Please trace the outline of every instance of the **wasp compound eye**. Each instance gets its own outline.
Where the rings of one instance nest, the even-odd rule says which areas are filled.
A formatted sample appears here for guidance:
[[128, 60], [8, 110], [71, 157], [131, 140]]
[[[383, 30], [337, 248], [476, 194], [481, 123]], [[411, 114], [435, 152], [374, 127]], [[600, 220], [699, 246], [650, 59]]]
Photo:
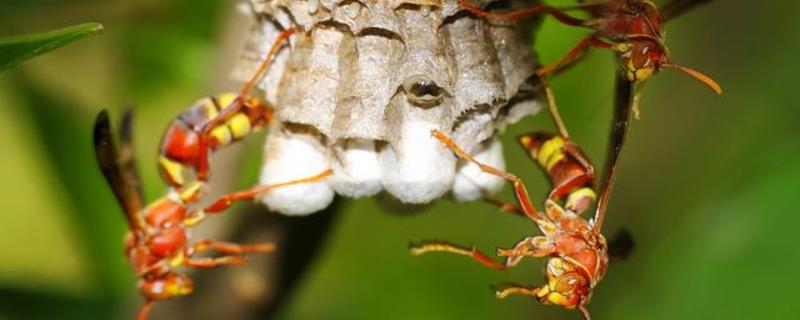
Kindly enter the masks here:
[[444, 90], [428, 77], [420, 75], [412, 76], [406, 79], [403, 84], [403, 90], [405, 91], [407, 98], [412, 104], [423, 107], [431, 107], [439, 104], [444, 96]]

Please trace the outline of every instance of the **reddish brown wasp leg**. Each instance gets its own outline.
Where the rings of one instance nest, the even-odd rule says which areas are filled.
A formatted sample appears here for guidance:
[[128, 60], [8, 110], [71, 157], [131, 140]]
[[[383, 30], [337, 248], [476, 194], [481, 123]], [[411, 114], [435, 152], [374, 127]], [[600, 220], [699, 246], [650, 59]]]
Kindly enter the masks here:
[[565, 145], [563, 146], [563, 150], [571, 156], [575, 158], [586, 171], [590, 176], [594, 177], [595, 173], [595, 169], [593, 165], [586, 157], [576, 145], [570, 141], [566, 141]]
[[[517, 265], [525, 256], [542, 257], [549, 255], [555, 252], [555, 248], [551, 246], [547, 246], [547, 238], [542, 236], [535, 237], [527, 237], [515, 245], [515, 247], [511, 249], [497, 249], [497, 255], [507, 257], [505, 265], [509, 267]], [[531, 250], [531, 248], [536, 248], [538, 249]]]
[[141, 306], [140, 311], [137, 317], [137, 320], [147, 320], [149, 316], [150, 311], [152, 310], [153, 304], [153, 300], [148, 300]]
[[569, 180], [565, 181], [554, 187], [549, 196], [550, 199], [555, 200], [556, 195], [566, 194], [566, 192], [578, 185], [582, 184], [586, 181], [591, 181], [594, 177], [594, 167], [571, 140], [568, 133], [566, 126], [560, 115], [555, 99], [553, 91], [547, 82], [546, 78], [541, 78], [541, 84], [546, 96], [549, 111], [558, 129], [560, 135], [565, 142], [562, 148], [564, 151], [578, 161], [581, 166], [586, 170], [585, 174], [581, 175]]
[[191, 268], [201, 269], [205, 269], [217, 267], [222, 266], [236, 266], [245, 264], [248, 260], [242, 256], [224, 256], [217, 258], [192, 258], [185, 261], [184, 265]]
[[585, 320], [591, 320], [591, 317], [588, 310], [586, 309], [584, 305], [579, 305], [577, 308], [581, 313], [583, 316]]
[[253, 76], [245, 85], [241, 91], [239, 96], [248, 96], [253, 88], [259, 81], [261, 77], [265, 74], [270, 61], [274, 58], [278, 51], [281, 47], [283, 42], [287, 40], [292, 35], [297, 31], [293, 28], [290, 28], [282, 32], [281, 32], [274, 42], [271, 48], [266, 57], [259, 67], [256, 72]]
[[[500, 299], [506, 298], [511, 295], [520, 295], [531, 296], [540, 299], [538, 294], [543, 287], [539, 286], [531, 287], [526, 287], [517, 285], [513, 285], [496, 291], [496, 297]], [[582, 305], [578, 305], [577, 308], [583, 316], [585, 320], [591, 320], [591, 317], [587, 309]]]
[[248, 261], [240, 254], [253, 253], [265, 253], [274, 251], [275, 247], [273, 243], [266, 242], [246, 245], [210, 240], [201, 240], [193, 245], [191, 248], [186, 250], [186, 256], [190, 257], [198, 252], [209, 250], [213, 250], [220, 253], [229, 255], [217, 258], [190, 258], [186, 260], [185, 265], [194, 268], [210, 268], [220, 266], [232, 266], [244, 264]]
[[197, 162], [197, 174], [198, 180], [205, 181], [208, 179], [208, 172], [209, 168], [208, 157], [209, 152], [208, 147], [208, 139], [210, 139], [210, 132], [218, 126], [228, 120], [246, 106], [244, 101], [250, 92], [266, 71], [274, 57], [287, 39], [296, 31], [293, 27], [282, 32], [274, 42], [266, 57], [261, 63], [258, 69], [253, 76], [244, 86], [238, 98], [232, 102], [230, 106], [225, 107], [215, 118], [205, 123], [199, 130], [199, 136], [198, 146], [200, 153]]
[[266, 185], [260, 185], [247, 190], [242, 191], [230, 194], [222, 197], [206, 208], [202, 211], [212, 214], [220, 212], [228, 208], [236, 201], [253, 200], [260, 195], [271, 190], [292, 185], [316, 182], [325, 179], [333, 173], [330, 169], [313, 176], [281, 183]]
[[497, 206], [499, 210], [513, 214], [525, 217], [525, 214], [521, 208], [517, 204], [509, 202], [499, 199], [486, 196], [482, 198], [483, 200], [493, 205]]
[[238, 255], [248, 253], [267, 253], [275, 250], [275, 244], [270, 242], [266, 242], [251, 244], [240, 244], [211, 240], [202, 240], [195, 243], [191, 248], [196, 252], [211, 250], [228, 255]]
[[533, 296], [538, 298], [537, 294], [541, 287], [528, 287], [513, 285], [514, 286], [509, 286], [502, 289], [496, 291], [496, 298], [502, 299], [514, 294], [519, 295]]
[[515, 21], [538, 14], [549, 14], [558, 20], [565, 24], [573, 26], [583, 26], [585, 20], [578, 19], [568, 15], [558, 8], [546, 6], [536, 6], [509, 12], [499, 13], [488, 12], [483, 10], [468, 0], [459, 0], [459, 4], [464, 8], [477, 16], [491, 20], [510, 21]]
[[536, 221], [545, 219], [543, 215], [535, 209], [529, 197], [526, 189], [521, 179], [512, 174], [482, 163], [476, 160], [471, 156], [465, 152], [448, 137], [443, 133], [437, 130], [433, 130], [432, 135], [439, 140], [454, 152], [458, 156], [477, 165], [484, 172], [503, 178], [512, 182], [514, 187], [517, 198], [525, 215]]
[[600, 40], [595, 34], [582, 40], [565, 55], [552, 64], [538, 70], [537, 73], [540, 77], [544, 77], [558, 71], [564, 64], [580, 55], [580, 53], [592, 46], [602, 48], [612, 49], [612, 45]]
[[425, 243], [411, 246], [411, 254], [417, 256], [432, 252], [447, 252], [470, 257], [474, 260], [484, 265], [494, 269], [503, 270], [508, 267], [491, 259], [492, 258], [473, 247], [469, 249], [446, 243], [438, 242], [432, 242], [430, 243]]
[[560, 115], [555, 99], [554, 94], [546, 79], [542, 78], [541, 80], [544, 92], [548, 101], [548, 109], [558, 129], [560, 136], [565, 140], [565, 144], [563, 147], [564, 151], [572, 156], [589, 172], [593, 175], [594, 173], [594, 167], [575, 145], [571, 141], [568, 131], [564, 122]]
[[554, 94], [546, 79], [543, 76], [540, 80], [547, 100], [548, 108], [550, 114], [558, 129], [559, 133], [564, 140], [570, 140], [569, 135], [565, 124], [560, 115], [555, 99]]

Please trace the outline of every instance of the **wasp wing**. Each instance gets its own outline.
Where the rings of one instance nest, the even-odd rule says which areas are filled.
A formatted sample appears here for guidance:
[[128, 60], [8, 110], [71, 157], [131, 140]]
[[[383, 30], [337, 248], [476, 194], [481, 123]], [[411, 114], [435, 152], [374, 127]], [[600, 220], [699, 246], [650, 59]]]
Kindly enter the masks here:
[[124, 178], [130, 186], [135, 196], [133, 200], [136, 200], [139, 208], [143, 207], [144, 203], [143, 202], [144, 193], [140, 182], [140, 178], [136, 164], [134, 155], [133, 138], [133, 108], [127, 108], [123, 115], [120, 128], [120, 136], [121, 142], [119, 160], [119, 165]]
[[[123, 169], [111, 131], [111, 127], [107, 111], [103, 109], [96, 118], [94, 128], [94, 144], [96, 160], [105, 178], [123, 209], [128, 223], [131, 230], [139, 230], [141, 227], [139, 220], [136, 215], [142, 207], [142, 195], [132, 183], [128, 177], [134, 175], [130, 173], [123, 173]], [[132, 160], [128, 162], [132, 164]]]
[[685, 13], [697, 6], [706, 4], [711, 2], [713, 0], [673, 0], [660, 8], [659, 10], [662, 17], [664, 21], [668, 21]]
[[614, 112], [610, 134], [608, 151], [606, 161], [604, 165], [604, 175], [600, 190], [600, 194], [594, 219], [593, 229], [598, 232], [601, 229], [615, 181], [617, 165], [626, 137], [629, 128], [631, 111], [635, 103], [634, 98], [634, 83], [628, 80], [619, 72], [616, 77], [616, 83], [614, 108]]

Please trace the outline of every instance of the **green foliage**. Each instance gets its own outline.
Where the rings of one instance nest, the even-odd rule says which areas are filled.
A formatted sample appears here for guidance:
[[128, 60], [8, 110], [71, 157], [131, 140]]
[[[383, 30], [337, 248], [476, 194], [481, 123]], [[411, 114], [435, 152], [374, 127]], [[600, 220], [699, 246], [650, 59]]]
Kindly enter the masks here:
[[71, 43], [87, 36], [101, 32], [104, 27], [98, 23], [85, 23], [77, 25], [41, 33], [24, 35], [17, 36], [0, 40], [0, 71], [4, 70], [24, 61]]

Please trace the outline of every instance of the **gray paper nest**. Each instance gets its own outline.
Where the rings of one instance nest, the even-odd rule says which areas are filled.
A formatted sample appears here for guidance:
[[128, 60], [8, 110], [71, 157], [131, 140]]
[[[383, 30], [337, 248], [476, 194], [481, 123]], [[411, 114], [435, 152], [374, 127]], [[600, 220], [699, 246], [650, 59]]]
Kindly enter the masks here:
[[466, 151], [495, 166], [503, 167], [502, 147], [495, 137], [501, 128], [539, 110], [524, 82], [533, 75], [535, 60], [527, 44], [529, 38], [513, 24], [489, 23], [461, 9], [456, 0], [418, 0], [414, 1], [250, 0], [257, 19], [245, 49], [244, 61], [236, 72], [237, 78], [246, 80], [282, 30], [295, 26], [299, 31], [291, 38], [291, 49], [281, 52], [262, 83], [267, 99], [276, 109], [277, 119], [268, 136], [261, 183], [276, 183], [313, 175], [328, 168], [334, 168], [334, 176], [325, 182], [278, 189], [265, 197], [264, 202], [272, 209], [289, 214], [305, 214], [324, 208], [336, 193], [353, 197], [369, 196], [384, 190], [407, 203], [426, 203], [450, 191], [457, 200], [470, 200], [502, 187], [502, 181], [479, 172], [476, 167], [457, 162], [453, 154], [429, 135], [432, 128], [447, 133]]

